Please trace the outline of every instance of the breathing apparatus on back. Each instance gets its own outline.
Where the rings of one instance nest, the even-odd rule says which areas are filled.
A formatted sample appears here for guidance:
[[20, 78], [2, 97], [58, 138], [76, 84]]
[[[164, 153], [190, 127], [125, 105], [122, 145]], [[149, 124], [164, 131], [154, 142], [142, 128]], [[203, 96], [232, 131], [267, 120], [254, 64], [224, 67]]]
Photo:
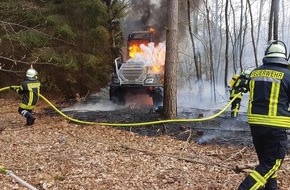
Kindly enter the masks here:
[[235, 74], [231, 79], [228, 86], [228, 89], [231, 90], [236, 82], [238, 80], [239, 76], [238, 74]]

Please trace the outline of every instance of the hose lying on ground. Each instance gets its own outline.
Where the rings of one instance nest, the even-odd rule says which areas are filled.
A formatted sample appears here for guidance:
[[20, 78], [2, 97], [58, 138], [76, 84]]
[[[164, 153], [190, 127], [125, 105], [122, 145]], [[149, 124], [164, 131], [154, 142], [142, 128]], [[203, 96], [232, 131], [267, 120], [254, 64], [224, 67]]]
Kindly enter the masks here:
[[[134, 127], [142, 126], [158, 124], [167, 123], [187, 122], [197, 122], [209, 120], [214, 118], [222, 114], [241, 93], [242, 92], [240, 92], [228, 102], [224, 108], [215, 114], [211, 116], [202, 118], [182, 118], [172, 119], [153, 121], [146, 122], [132, 123], [112, 123], [96, 122], [84, 121], [73, 118], [68, 116], [62, 112], [57, 108], [48, 100], [42, 95], [40, 93], [40, 98], [41, 98], [49, 105], [58, 113], [62, 116], [71, 121], [82, 124], [91, 125], [111, 126], [120, 127], [131, 127], [136, 126]], [[0, 92], [6, 90], [10, 89], [9, 85], [8, 87], [0, 88]], [[16, 87], [18, 86], [14, 86], [12, 87]]]
[[0, 166], [0, 173], [3, 173], [10, 176], [19, 183], [21, 184], [27, 188], [31, 190], [37, 190], [37, 189], [22, 179], [14, 174], [12, 171], [7, 169], [2, 166]]
[[[180, 118], [181, 119], [175, 119], [163, 120], [146, 122], [134, 123], [112, 123], [92, 122], [79, 120], [68, 116], [55, 107], [53, 104], [42, 95], [40, 93], [40, 97], [57, 112], [64, 117], [69, 120], [78, 123], [82, 124], [95, 125], [108, 126], [125, 127], [142, 126], [149, 125], [166, 123], [181, 122], [196, 122], [209, 120], [214, 118], [218, 116], [224, 112], [231, 104], [241, 93], [239, 93], [221, 110], [217, 113], [211, 116], [203, 118], [188, 119], [184, 119]], [[10, 176], [16, 180], [18, 182], [26, 187], [31, 190], [37, 190], [36, 188], [29, 184], [28, 183], [17, 176], [11, 171], [4, 168], [5, 167], [0, 166], [0, 173], [3, 173]], [[0, 89], [0, 92], [10, 89], [10, 87], [5, 87]], [[19, 87], [17, 86], [12, 86], [15, 87]]]

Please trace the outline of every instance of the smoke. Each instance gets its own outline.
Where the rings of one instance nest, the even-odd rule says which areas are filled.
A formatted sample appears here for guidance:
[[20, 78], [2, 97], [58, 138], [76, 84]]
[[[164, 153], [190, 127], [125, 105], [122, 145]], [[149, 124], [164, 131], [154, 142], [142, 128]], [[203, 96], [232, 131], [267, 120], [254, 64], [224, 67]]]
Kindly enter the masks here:
[[[133, 31], [142, 30], [147, 30], [152, 27], [155, 29], [156, 41], [163, 41], [165, 40], [167, 20], [167, 0], [156, 0], [152, 1], [148, 0], [132, 0], [130, 9], [128, 10], [128, 14], [123, 24], [123, 30], [125, 37]], [[188, 22], [188, 17], [187, 13], [188, 7], [187, 1], [181, 0], [179, 2], [179, 36], [184, 38], [184, 34], [188, 31], [186, 26]], [[198, 7], [200, 0], [189, 0], [190, 8], [192, 12]]]
[[133, 31], [143, 30], [147, 30], [151, 28], [151, 27], [155, 29], [156, 40], [160, 41], [164, 41], [165, 40], [165, 36], [166, 14], [166, 0], [161, 0], [160, 2], [156, 1], [152, 2], [149, 0], [132, 0], [130, 9], [129, 9], [127, 17], [125, 19], [123, 29], [124, 35], [129, 36], [127, 35]]
[[215, 142], [227, 142], [231, 141], [231, 142], [235, 141], [239, 143], [244, 144], [248, 142], [250, 136], [247, 135], [247, 132], [251, 132], [250, 131], [246, 122], [246, 119], [241, 120], [239, 119], [229, 119], [218, 122], [217, 121], [216, 127], [215, 125], [213, 129], [212, 127], [212, 123], [210, 127], [205, 125], [203, 131], [203, 135], [195, 142], [198, 144], [205, 144]]

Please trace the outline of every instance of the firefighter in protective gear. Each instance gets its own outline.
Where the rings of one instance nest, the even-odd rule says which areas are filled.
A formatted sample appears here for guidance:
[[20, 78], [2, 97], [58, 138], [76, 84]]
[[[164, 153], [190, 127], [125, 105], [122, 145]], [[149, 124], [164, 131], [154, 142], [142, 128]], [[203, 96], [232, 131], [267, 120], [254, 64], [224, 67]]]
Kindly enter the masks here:
[[[230, 100], [232, 100], [239, 92], [246, 93], [249, 91], [249, 85], [248, 87], [249, 81], [249, 79], [250, 71], [246, 70], [244, 70], [241, 74], [240, 76], [236, 74], [233, 76], [230, 82], [228, 87], [230, 90]], [[232, 102], [231, 109], [231, 116], [232, 118], [236, 118], [238, 115], [242, 98], [242, 94], [241, 94]]]
[[250, 127], [254, 146], [258, 157], [259, 163], [256, 167], [243, 181], [239, 186], [239, 190], [258, 189], [274, 190], [278, 189], [277, 184], [277, 171], [281, 166], [286, 154], [287, 144], [287, 134], [286, 130], [290, 128], [290, 113], [288, 109], [290, 101], [290, 72], [287, 67], [288, 67], [289, 63], [287, 59], [287, 53], [285, 44], [280, 41], [274, 41], [267, 47], [263, 61], [263, 65], [253, 70], [250, 76], [250, 97], [248, 107], [248, 122]]
[[41, 85], [37, 77], [38, 74], [36, 70], [31, 67], [31, 68], [27, 70], [25, 79], [20, 86], [21, 87], [14, 87], [12, 86], [9, 88], [15, 91], [19, 94], [22, 95], [22, 99], [18, 109], [18, 111], [22, 116], [26, 118], [26, 126], [29, 126], [34, 124], [35, 118], [32, 113], [32, 112], [35, 107], [37, 103], [39, 98], [40, 88]]

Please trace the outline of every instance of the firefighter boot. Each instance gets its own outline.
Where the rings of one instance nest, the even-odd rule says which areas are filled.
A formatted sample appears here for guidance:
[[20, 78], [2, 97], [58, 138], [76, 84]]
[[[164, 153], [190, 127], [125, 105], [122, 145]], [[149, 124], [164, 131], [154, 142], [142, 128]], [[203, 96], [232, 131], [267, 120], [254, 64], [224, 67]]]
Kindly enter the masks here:
[[231, 118], [237, 118], [238, 114], [237, 112], [231, 112]]
[[27, 120], [27, 121], [25, 126], [29, 126], [33, 125], [36, 118], [31, 115], [29, 115], [26, 120]]

